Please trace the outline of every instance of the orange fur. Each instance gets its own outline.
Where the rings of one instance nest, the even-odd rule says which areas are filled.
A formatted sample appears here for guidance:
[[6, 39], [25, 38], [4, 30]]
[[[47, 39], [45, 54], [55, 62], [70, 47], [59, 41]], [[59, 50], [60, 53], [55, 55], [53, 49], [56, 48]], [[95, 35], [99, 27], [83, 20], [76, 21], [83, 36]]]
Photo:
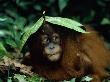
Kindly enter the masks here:
[[[94, 77], [93, 78], [92, 82], [100, 82], [108, 75], [104, 68], [106, 68], [110, 60], [109, 55], [110, 57], [108, 49], [105, 47], [104, 42], [98, 35], [99, 34], [95, 31], [89, 26], [85, 26], [87, 31], [91, 32], [92, 33], [84, 34], [76, 32], [72, 32], [72, 31], [65, 28], [64, 31], [62, 28], [60, 29], [55, 26], [57, 25], [50, 26], [52, 25], [47, 25], [51, 28], [57, 28], [57, 30], [58, 30], [60, 35], [61, 35], [61, 39], [62, 55], [61, 59], [59, 61], [55, 62], [54, 63], [47, 60], [42, 56], [42, 49], [40, 40], [39, 36], [40, 37], [41, 32], [40, 30], [34, 34], [32, 36], [30, 39], [29, 45], [31, 56], [31, 60], [34, 68], [34, 72], [35, 72], [44, 77], [51, 80], [61, 80], [70, 79], [74, 77], [81, 77], [89, 74]], [[48, 28], [45, 26], [41, 28]]]

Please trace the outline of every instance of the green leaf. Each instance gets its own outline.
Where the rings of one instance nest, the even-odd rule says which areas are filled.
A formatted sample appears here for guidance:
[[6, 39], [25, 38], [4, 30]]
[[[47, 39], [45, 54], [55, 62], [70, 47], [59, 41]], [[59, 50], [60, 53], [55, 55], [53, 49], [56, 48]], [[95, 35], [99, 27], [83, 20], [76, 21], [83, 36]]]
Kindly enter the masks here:
[[70, 82], [75, 82], [75, 79], [77, 78], [73, 78]]
[[103, 18], [101, 22], [101, 24], [110, 24], [110, 22], [109, 18]]
[[14, 23], [17, 27], [18, 29], [22, 29], [26, 23], [26, 19], [22, 17], [17, 17]]
[[0, 77], [0, 82], [3, 82], [1, 79]]
[[67, 18], [56, 17], [52, 17], [46, 16], [46, 21], [51, 23], [54, 24], [60, 25], [74, 30], [82, 33], [89, 33], [87, 32], [81, 28], [79, 27], [84, 26], [78, 22], [75, 21]]
[[0, 62], [1, 60], [4, 56], [8, 54], [8, 53], [5, 48], [2, 42], [0, 42]]
[[2, 51], [5, 55], [7, 52], [2, 42], [0, 42], [0, 54]]
[[7, 26], [8, 24], [12, 24], [14, 21], [11, 17], [7, 16], [3, 16], [1, 17], [0, 18], [0, 25]]
[[13, 78], [18, 80], [18, 82], [29, 82], [27, 81], [26, 80], [26, 76], [25, 75], [16, 74], [13, 76], [15, 77]]
[[7, 81], [8, 82], [12, 82], [12, 78], [11, 80], [12, 77], [9, 77]]
[[75, 82], [75, 79], [77, 78], [74, 78], [68, 81], [64, 80], [63, 82]]
[[12, 33], [7, 30], [0, 30], [0, 37], [4, 37], [6, 35], [12, 35], [10, 34]]
[[37, 4], [38, 5], [34, 5], [34, 9], [37, 10], [39, 10], [39, 12], [42, 8], [42, 6]]
[[[27, 80], [30, 82], [43, 82], [44, 78], [37, 75], [33, 75], [32, 77], [28, 77]], [[44, 80], [44, 82], [45, 82], [45, 81]]]
[[60, 11], [62, 12], [62, 10], [66, 7], [69, 0], [58, 0], [58, 3]]
[[83, 77], [81, 81], [87, 81], [88, 82], [92, 80], [92, 78], [88, 76], [84, 76], [86, 77]]
[[12, 47], [12, 48], [16, 48], [17, 46], [15, 42], [16, 41], [14, 41], [11, 39], [6, 39], [6, 43]]
[[8, 19], [5, 18], [1, 18], [0, 16], [0, 21], [4, 21]]
[[8, 9], [6, 9], [5, 12], [10, 16], [15, 18], [19, 16], [18, 15], [17, 11], [12, 10]]
[[91, 22], [94, 18], [96, 13], [94, 10], [91, 10], [86, 16], [86, 17], [83, 18], [85, 19], [81, 20], [85, 23]]
[[97, 0], [98, 5], [102, 6], [100, 7], [105, 7], [106, 5], [105, 1], [101, 0]]
[[23, 47], [27, 40], [30, 36], [32, 34], [36, 32], [42, 24], [44, 19], [42, 16], [37, 22], [24, 33], [22, 38], [20, 42], [20, 49], [21, 51]]

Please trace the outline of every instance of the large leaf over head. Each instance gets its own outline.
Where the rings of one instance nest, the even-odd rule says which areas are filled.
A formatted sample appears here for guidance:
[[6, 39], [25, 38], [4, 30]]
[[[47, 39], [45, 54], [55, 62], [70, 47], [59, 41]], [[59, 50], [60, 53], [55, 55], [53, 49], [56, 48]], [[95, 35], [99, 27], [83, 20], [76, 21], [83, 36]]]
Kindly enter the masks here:
[[[67, 18], [55, 17], [53, 17], [45, 16], [45, 21], [50, 22], [50, 23], [55, 24], [69, 28], [82, 33], [89, 33], [87, 32], [80, 27], [83, 26], [83, 25], [78, 22], [75, 21]], [[43, 23], [44, 19], [44, 17], [41, 17], [36, 23], [25, 32], [21, 40], [20, 45], [20, 50], [22, 50], [22, 48], [26, 42], [28, 38], [29, 38], [31, 34], [35, 33]]]
[[24, 33], [20, 43], [20, 49], [21, 51], [23, 47], [27, 40], [30, 36], [31, 35], [37, 31], [42, 24], [44, 20], [44, 18], [42, 16], [37, 22]]
[[46, 21], [51, 23], [54, 24], [60, 25], [74, 30], [82, 33], [89, 33], [87, 32], [80, 27], [83, 26], [83, 25], [78, 22], [75, 21], [67, 18], [56, 17], [52, 17], [46, 16]]

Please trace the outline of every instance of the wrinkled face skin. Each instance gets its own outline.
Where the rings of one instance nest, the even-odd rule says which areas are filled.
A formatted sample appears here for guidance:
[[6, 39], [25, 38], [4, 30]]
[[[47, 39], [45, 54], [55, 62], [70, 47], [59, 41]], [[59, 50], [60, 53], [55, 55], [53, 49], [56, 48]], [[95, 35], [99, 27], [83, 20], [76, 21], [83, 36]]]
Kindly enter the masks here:
[[60, 58], [62, 49], [61, 48], [60, 41], [61, 43], [59, 34], [54, 32], [53, 29], [49, 28], [50, 29], [47, 28], [46, 32], [44, 29], [43, 31], [43, 35], [42, 33], [41, 38], [42, 42], [41, 40], [43, 48], [43, 55], [51, 61], [58, 61]]

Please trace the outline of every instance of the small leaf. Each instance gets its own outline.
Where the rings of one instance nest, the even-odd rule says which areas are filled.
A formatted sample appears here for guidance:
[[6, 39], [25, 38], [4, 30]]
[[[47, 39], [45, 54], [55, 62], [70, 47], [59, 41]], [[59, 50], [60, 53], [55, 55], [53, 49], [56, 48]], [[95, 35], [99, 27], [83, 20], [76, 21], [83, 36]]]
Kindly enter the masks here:
[[8, 19], [5, 18], [0, 18], [0, 21], [4, 21]]
[[92, 80], [92, 78], [88, 76], [84, 76], [86, 77], [83, 77], [81, 81], [87, 81], [88, 82]]
[[0, 77], [0, 82], [3, 82], [1, 79]]
[[2, 58], [7, 55], [8, 57], [9, 55], [7, 54], [9, 54], [5, 48], [2, 42], [0, 42], [0, 62]]
[[13, 78], [18, 80], [18, 82], [29, 82], [27, 81], [26, 80], [26, 76], [25, 75], [16, 74], [13, 76], [15, 77]]
[[58, 3], [60, 11], [62, 12], [65, 7], [66, 7], [69, 0], [58, 0]]
[[75, 79], [77, 78], [73, 78], [70, 82], [75, 82]]
[[16, 48], [17, 46], [15, 42], [16, 41], [14, 41], [11, 39], [6, 39], [6, 43], [12, 47], [12, 48]]
[[7, 35], [10, 36], [12, 36], [12, 32], [11, 32], [8, 30], [0, 30], [0, 37], [3, 37]]
[[42, 6], [37, 4], [38, 5], [35, 5], [33, 6], [35, 10], [39, 10], [39, 12], [42, 8]]
[[1, 37], [5, 36], [8, 31], [4, 30], [0, 30], [0, 37]]
[[[42, 80], [44, 80], [44, 78], [37, 75], [33, 75], [32, 77], [28, 77], [27, 80], [30, 82], [46, 82]], [[48, 81], [47, 80], [47, 82], [48, 82]]]
[[8, 24], [12, 24], [14, 22], [12, 18], [7, 16], [2, 16], [4, 17], [0, 17], [0, 22], [2, 26], [2, 23], [4, 27], [5, 26]]
[[79, 27], [84, 26], [78, 22], [75, 21], [67, 18], [56, 17], [52, 17], [46, 16], [46, 21], [51, 23], [63, 26], [68, 28], [73, 29], [76, 31], [83, 33], [89, 33], [87, 32], [81, 28]]
[[2, 42], [0, 42], [0, 54], [2, 51], [5, 55], [7, 52]]
[[9, 77], [7, 81], [8, 82], [12, 82], [12, 78], [11, 80], [12, 77]]
[[75, 82], [75, 79], [77, 78], [74, 78], [68, 81], [64, 80], [63, 82]]
[[100, 7], [105, 7], [106, 5], [105, 1], [101, 0], [97, 0], [98, 5], [102, 6]]
[[12, 17], [16, 18], [17, 16], [18, 18], [18, 13], [17, 12], [12, 10], [6, 9], [5, 12]]
[[[17, 29], [21, 29], [23, 28], [26, 23], [26, 19], [22, 17], [17, 17], [14, 23], [17, 27]], [[18, 28], [18, 27], [19, 27], [20, 28]]]
[[42, 24], [44, 19], [43, 18], [42, 16], [37, 22], [24, 33], [20, 43], [20, 49], [21, 51], [23, 47], [27, 40], [30, 36], [32, 34], [36, 32]]
[[85, 23], [91, 22], [94, 18], [96, 14], [97, 13], [93, 10], [92, 10], [86, 15], [87, 16], [83, 18], [85, 19], [81, 20]]
[[110, 24], [110, 22], [109, 18], [103, 18], [101, 22], [101, 24]]

